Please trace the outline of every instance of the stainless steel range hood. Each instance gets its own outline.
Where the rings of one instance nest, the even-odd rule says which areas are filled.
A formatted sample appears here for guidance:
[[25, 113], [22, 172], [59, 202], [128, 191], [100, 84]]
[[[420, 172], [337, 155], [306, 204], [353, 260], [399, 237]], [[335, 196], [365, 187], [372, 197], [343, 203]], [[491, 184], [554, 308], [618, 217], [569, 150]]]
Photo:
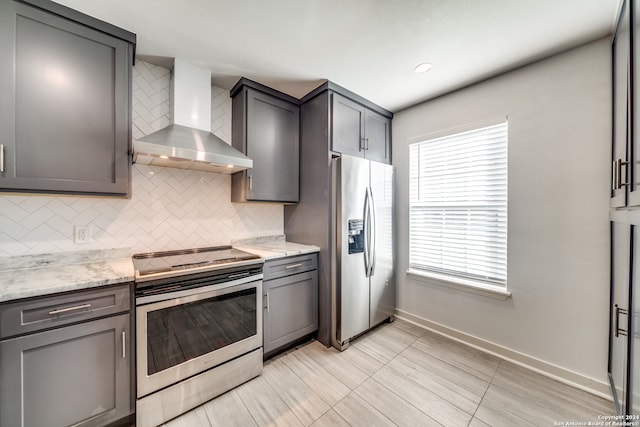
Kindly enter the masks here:
[[253, 167], [253, 161], [211, 132], [211, 77], [210, 72], [195, 66], [183, 60], [175, 59], [171, 79], [171, 117], [172, 125], [133, 141], [133, 158], [135, 163], [206, 171], [230, 174]]

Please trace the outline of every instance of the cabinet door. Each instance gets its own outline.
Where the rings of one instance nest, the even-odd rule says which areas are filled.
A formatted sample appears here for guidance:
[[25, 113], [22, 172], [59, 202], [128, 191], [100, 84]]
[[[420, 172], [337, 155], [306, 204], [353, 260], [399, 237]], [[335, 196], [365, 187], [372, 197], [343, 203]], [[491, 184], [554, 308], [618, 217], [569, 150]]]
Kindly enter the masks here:
[[102, 426], [131, 414], [130, 393], [130, 314], [116, 316], [12, 339], [0, 342], [0, 426], [38, 427], [55, 427], [71, 425]]
[[264, 349], [265, 354], [317, 330], [318, 326], [318, 293], [317, 270], [315, 270], [278, 279], [264, 281], [264, 297], [265, 301], [263, 321]]
[[130, 123], [129, 99], [131, 54], [129, 43], [72, 21], [17, 2], [5, 1], [0, 4], [0, 50], [4, 56], [0, 64], [0, 90], [1, 94], [0, 135], [4, 158], [0, 174], [0, 190], [77, 193], [100, 193], [124, 195], [129, 192], [130, 161], [129, 157]]
[[370, 110], [365, 110], [365, 157], [369, 160], [391, 164], [390, 142], [391, 136], [391, 119], [390, 119]]
[[630, 348], [629, 371], [629, 380], [628, 393], [629, 397], [628, 414], [640, 415], [640, 287], [640, 268], [637, 267], [640, 254], [640, 244], [640, 228], [635, 224], [632, 228], [633, 241], [631, 276], [632, 277], [631, 284], [632, 289], [631, 298], [632, 301], [630, 309], [630, 327], [629, 342]]
[[627, 189], [627, 206], [640, 206], [640, 146], [639, 142], [640, 135], [638, 129], [640, 122], [640, 106], [638, 102], [640, 95], [640, 90], [638, 81], [640, 62], [640, 8], [637, 1], [630, 1], [630, 7], [629, 14], [631, 18], [631, 34], [633, 38], [633, 44], [634, 54], [632, 55], [633, 63], [631, 77], [633, 80], [633, 95], [631, 98], [634, 106], [628, 110], [634, 113], [629, 115], [630, 125], [630, 137], [628, 141], [629, 147], [628, 153], [629, 167], [629, 185]]
[[331, 150], [335, 152], [361, 157], [365, 157], [364, 121], [365, 109], [363, 106], [333, 92], [332, 97]]
[[247, 200], [262, 201], [297, 202], [299, 185], [299, 107], [290, 103], [250, 89], [247, 92], [247, 144], [246, 153], [254, 162], [253, 168], [246, 171], [248, 182]]
[[631, 265], [632, 226], [625, 223], [611, 222], [611, 308], [609, 350], [609, 378], [616, 409], [619, 414], [625, 414], [627, 410], [627, 400], [628, 372], [627, 368], [628, 358], [628, 334], [630, 322], [628, 314], [629, 306], [630, 275]]
[[630, 32], [630, 21], [627, 1], [623, 3], [613, 43], [612, 57], [613, 75], [613, 106], [612, 110], [613, 116], [612, 175], [611, 207], [621, 207], [627, 204], [628, 169], [628, 165], [629, 113], [629, 88]]

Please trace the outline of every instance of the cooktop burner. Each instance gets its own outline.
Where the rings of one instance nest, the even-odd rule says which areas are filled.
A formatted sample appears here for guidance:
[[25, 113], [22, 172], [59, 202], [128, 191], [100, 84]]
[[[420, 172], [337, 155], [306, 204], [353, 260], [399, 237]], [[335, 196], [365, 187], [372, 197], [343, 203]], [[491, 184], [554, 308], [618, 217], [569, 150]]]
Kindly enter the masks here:
[[224, 267], [242, 264], [246, 261], [257, 260], [261, 258], [257, 255], [233, 248], [230, 246], [212, 247], [137, 254], [132, 255], [136, 279], [152, 276], [156, 277], [160, 275], [162, 276], [181, 275], [193, 271], [211, 270]]

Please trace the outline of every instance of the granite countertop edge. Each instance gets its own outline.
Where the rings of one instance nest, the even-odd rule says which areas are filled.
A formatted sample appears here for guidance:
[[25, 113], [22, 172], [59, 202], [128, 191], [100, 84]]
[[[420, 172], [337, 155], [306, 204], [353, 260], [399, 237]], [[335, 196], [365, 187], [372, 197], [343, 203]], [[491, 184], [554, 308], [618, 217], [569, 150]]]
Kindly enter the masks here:
[[[4, 264], [0, 264], [5, 269], [0, 269], [0, 303], [27, 298], [45, 296], [71, 291], [88, 289], [134, 281], [134, 272], [130, 250], [98, 250], [87, 252], [48, 254], [40, 256], [23, 256], [6, 258]], [[7, 268], [12, 259], [16, 268]]]
[[240, 241], [232, 242], [232, 246], [237, 249], [246, 251], [262, 257], [266, 260], [281, 258], [298, 255], [302, 255], [319, 252], [320, 248], [314, 245], [309, 245], [286, 241], [285, 236], [270, 236], [253, 239], [249, 239]]

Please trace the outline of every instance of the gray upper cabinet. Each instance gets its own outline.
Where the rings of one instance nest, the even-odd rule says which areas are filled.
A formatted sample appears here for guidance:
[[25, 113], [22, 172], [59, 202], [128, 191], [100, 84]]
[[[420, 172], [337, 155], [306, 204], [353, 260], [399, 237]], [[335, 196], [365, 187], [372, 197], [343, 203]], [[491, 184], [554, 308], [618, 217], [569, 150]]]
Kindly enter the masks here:
[[365, 134], [365, 158], [371, 160], [391, 164], [391, 119], [370, 110], [365, 110], [365, 118], [364, 122]]
[[253, 160], [253, 168], [234, 174], [232, 178], [232, 202], [246, 202], [250, 201], [296, 203], [299, 197], [299, 107], [296, 99], [247, 79], [241, 79], [231, 91], [232, 100], [232, 138], [233, 146], [244, 153]]
[[386, 163], [391, 163], [390, 149], [391, 131], [391, 118], [378, 113], [356, 102], [337, 93], [332, 93], [332, 106], [331, 123], [332, 129], [331, 150], [338, 153], [361, 157], [371, 160]]
[[337, 94], [332, 94], [332, 127], [331, 150], [337, 152], [355, 156], [364, 157], [365, 146], [364, 127], [364, 107], [344, 97]]
[[52, 2], [37, 0], [24, 1], [5, 1], [0, 4], [0, 51], [4, 58], [0, 63], [0, 146], [2, 154], [0, 169], [0, 191], [43, 192], [119, 195], [130, 195], [131, 75], [135, 35]]

